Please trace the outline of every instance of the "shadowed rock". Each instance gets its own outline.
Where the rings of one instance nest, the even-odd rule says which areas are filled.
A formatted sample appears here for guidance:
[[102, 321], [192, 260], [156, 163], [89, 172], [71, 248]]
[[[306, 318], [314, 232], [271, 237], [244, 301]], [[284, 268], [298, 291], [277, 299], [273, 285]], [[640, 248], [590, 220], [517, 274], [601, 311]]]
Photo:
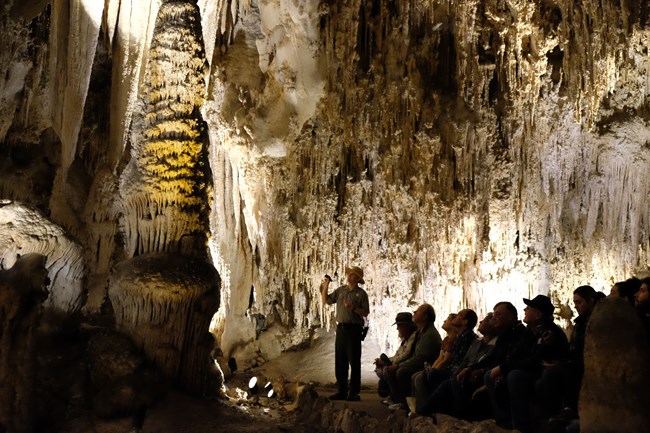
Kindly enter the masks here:
[[650, 387], [650, 375], [647, 368], [650, 363], [650, 354], [641, 322], [634, 308], [622, 298], [608, 298], [600, 303], [591, 316], [587, 329], [584, 353], [585, 371], [580, 397], [580, 407], [581, 431], [585, 433], [636, 433], [646, 431], [650, 428], [650, 411], [648, 411], [648, 394]]

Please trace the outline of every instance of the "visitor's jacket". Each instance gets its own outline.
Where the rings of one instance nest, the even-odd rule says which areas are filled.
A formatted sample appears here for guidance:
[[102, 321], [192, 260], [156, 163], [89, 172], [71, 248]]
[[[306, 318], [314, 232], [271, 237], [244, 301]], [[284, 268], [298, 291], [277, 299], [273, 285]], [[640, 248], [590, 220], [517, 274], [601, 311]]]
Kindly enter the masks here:
[[453, 374], [457, 371], [472, 343], [477, 340], [478, 336], [471, 330], [466, 330], [455, 338], [451, 353], [451, 360], [449, 364], [445, 369]]
[[644, 327], [645, 327], [647, 340], [647, 341], [650, 346], [650, 311], [639, 311], [640, 317]]
[[432, 362], [439, 356], [442, 340], [435, 326], [431, 322], [423, 332], [417, 331], [418, 336], [415, 344], [415, 348], [411, 357], [400, 363], [398, 363], [398, 368], [413, 368], [419, 370], [424, 370], [424, 362]]
[[494, 348], [489, 355], [483, 358], [472, 366], [472, 370], [479, 368], [485, 370], [490, 369], [504, 362], [508, 354], [512, 352], [522, 337], [526, 330], [526, 326], [521, 323], [521, 321], [518, 321], [509, 328], [500, 333], [497, 340]]
[[403, 360], [407, 359], [412, 355], [416, 339], [417, 339], [417, 332], [412, 332], [408, 339], [403, 340], [399, 347], [393, 356], [389, 358], [393, 364], [399, 364]]
[[457, 369], [456, 373], [466, 368], [474, 369], [481, 361], [491, 355], [495, 347], [498, 337], [494, 337], [487, 343], [481, 338], [476, 339], [471, 345]]
[[[525, 370], [535, 374], [540, 373], [543, 367], [543, 362], [560, 362], [565, 360], [568, 352], [568, 341], [564, 331], [552, 321], [548, 321], [533, 330], [530, 326], [526, 327], [521, 337], [511, 352], [507, 354], [504, 361], [500, 363], [501, 371], [504, 375], [513, 370]], [[547, 332], [551, 332], [551, 337], [549, 342], [542, 336]]]
[[584, 367], [584, 349], [586, 329], [590, 315], [584, 316], [580, 315], [574, 321], [574, 328], [570, 339], [568, 360], [570, 365], [580, 371], [582, 371]]

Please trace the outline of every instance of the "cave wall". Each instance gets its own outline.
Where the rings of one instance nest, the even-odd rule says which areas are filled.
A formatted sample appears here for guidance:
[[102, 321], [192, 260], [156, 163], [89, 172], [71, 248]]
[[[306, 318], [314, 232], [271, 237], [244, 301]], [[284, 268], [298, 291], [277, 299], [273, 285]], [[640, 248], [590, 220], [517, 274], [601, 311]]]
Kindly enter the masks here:
[[[332, 311], [321, 306], [317, 287], [324, 272], [341, 276], [347, 263], [364, 267], [371, 304], [371, 335], [383, 345], [394, 344], [390, 325], [395, 312], [430, 301], [441, 316], [467, 305], [483, 313], [499, 300], [509, 300], [523, 308], [521, 298], [548, 292], [567, 319], [573, 287], [587, 283], [607, 292], [611, 283], [647, 269], [650, 244], [650, 220], [647, 207], [649, 158], [650, 29], [648, 4], [640, 1], [385, 1], [198, 0], [207, 65], [202, 116], [207, 125], [213, 189], [210, 193], [210, 253], [222, 280], [221, 306], [212, 325], [224, 354], [251, 360], [304, 341], [311, 327], [332, 325]], [[105, 300], [111, 269], [128, 256], [118, 183], [130, 157], [133, 136], [139, 132], [138, 109], [159, 1], [95, 0], [6, 3], [1, 10], [0, 82], [1, 198], [23, 201], [40, 209], [82, 245], [86, 266], [87, 312], [97, 311]], [[256, 333], [254, 314], [266, 317], [266, 328], [292, 331]], [[14, 182], [18, 175], [31, 182]], [[34, 180], [52, 179], [43, 186]]]

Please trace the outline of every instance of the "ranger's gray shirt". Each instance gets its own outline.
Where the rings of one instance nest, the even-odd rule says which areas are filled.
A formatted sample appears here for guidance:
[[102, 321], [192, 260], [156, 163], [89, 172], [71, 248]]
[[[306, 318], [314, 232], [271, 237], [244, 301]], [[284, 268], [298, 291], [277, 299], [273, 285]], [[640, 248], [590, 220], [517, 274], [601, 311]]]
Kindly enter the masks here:
[[354, 324], [363, 325], [364, 323], [364, 318], [357, 314], [346, 308], [344, 302], [347, 298], [354, 306], [362, 309], [369, 313], [370, 312], [369, 307], [368, 295], [363, 289], [358, 286], [350, 291], [347, 285], [339, 286], [333, 293], [327, 295], [327, 303], [332, 304], [336, 303], [336, 319], [338, 323]]

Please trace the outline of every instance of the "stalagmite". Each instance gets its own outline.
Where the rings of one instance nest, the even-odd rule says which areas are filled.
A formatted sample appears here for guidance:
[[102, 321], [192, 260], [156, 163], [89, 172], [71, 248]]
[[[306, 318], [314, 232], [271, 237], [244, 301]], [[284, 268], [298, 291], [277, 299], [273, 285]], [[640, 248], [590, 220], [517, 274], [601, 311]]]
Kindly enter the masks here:
[[171, 254], [143, 255], [121, 263], [110, 278], [109, 296], [114, 310], [117, 329], [129, 336], [163, 374], [173, 383], [193, 393], [202, 394], [212, 390], [205, 389], [209, 383], [207, 375], [212, 362], [213, 338], [208, 331], [210, 320], [218, 308], [220, 281], [218, 274], [212, 266], [199, 260]]

